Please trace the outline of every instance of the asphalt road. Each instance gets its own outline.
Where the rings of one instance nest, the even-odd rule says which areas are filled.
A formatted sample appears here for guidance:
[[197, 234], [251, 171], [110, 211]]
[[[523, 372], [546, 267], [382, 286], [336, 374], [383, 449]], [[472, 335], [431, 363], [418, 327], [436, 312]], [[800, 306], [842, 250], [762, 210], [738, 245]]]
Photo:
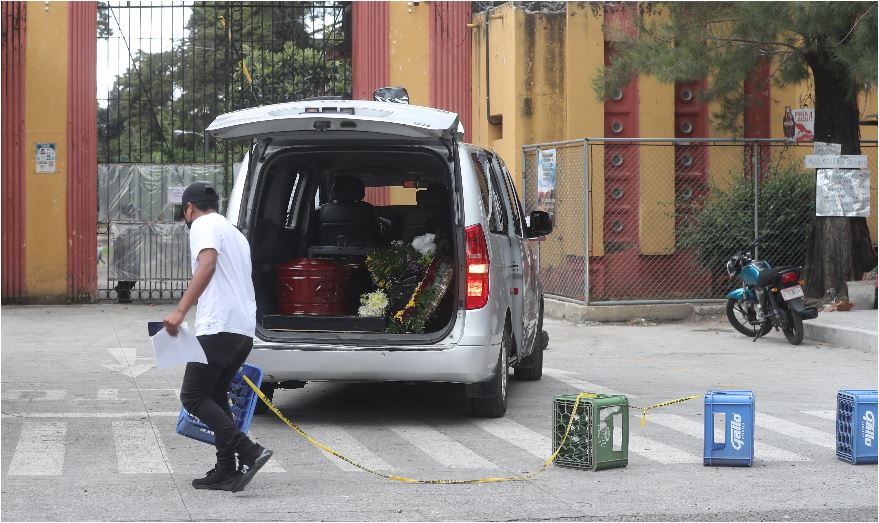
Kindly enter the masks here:
[[213, 466], [213, 448], [174, 433], [182, 369], [156, 370], [146, 334], [146, 321], [160, 319], [171, 306], [107, 305], [71, 307], [2, 307], [2, 520], [802, 520], [877, 520], [877, 466], [853, 466], [835, 458], [833, 413], [838, 388], [877, 389], [877, 355], [810, 342], [793, 348], [778, 333], [752, 343], [719, 320], [656, 325], [576, 325], [547, 320], [551, 348], [545, 355], [545, 376], [540, 382], [510, 382], [508, 415], [499, 421], [470, 419], [461, 386], [438, 384], [308, 384], [303, 390], [279, 391], [274, 398], [285, 414], [313, 436], [346, 454], [384, 472], [427, 479], [517, 475], [538, 468], [550, 451], [553, 396], [585, 390], [616, 391], [628, 395], [632, 404], [644, 405], [716, 389], [753, 389], [757, 404], [756, 457], [753, 467], [707, 467], [702, 464], [702, 399], [651, 411], [643, 429], [632, 412], [628, 467], [594, 472], [554, 466], [531, 481], [472, 485], [418, 485], [393, 482], [358, 471], [312, 446], [271, 415], [257, 417], [250, 432], [276, 456], [243, 493], [195, 491], [189, 482]]

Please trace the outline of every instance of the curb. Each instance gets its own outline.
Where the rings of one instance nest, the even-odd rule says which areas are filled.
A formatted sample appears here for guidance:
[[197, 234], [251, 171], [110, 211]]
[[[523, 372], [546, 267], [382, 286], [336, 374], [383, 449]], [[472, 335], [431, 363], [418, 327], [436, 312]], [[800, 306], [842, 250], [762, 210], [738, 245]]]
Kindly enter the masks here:
[[813, 320], [803, 321], [805, 337], [812, 340], [844, 346], [851, 348], [875, 353], [879, 352], [879, 336], [876, 331], [851, 327], [829, 324]]
[[590, 306], [544, 297], [544, 312], [548, 317], [577, 323], [588, 322], [623, 322], [632, 320], [677, 321], [725, 313], [723, 304], [688, 304], [684, 303], [662, 304], [614, 305]]

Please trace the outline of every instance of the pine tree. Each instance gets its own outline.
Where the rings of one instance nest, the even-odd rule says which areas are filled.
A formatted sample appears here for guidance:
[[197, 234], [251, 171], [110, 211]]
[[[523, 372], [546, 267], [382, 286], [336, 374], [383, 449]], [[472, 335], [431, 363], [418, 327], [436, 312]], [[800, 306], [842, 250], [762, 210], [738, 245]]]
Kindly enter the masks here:
[[[713, 116], [727, 129], [739, 128], [744, 107], [750, 102], [744, 96], [742, 85], [761, 60], [771, 60], [771, 79], [778, 86], [810, 81], [814, 88], [815, 120], [815, 140], [842, 144], [842, 154], [860, 154], [858, 95], [875, 86], [877, 74], [877, 7], [875, 2], [672, 2], [640, 4], [639, 30], [637, 35], [615, 43], [612, 65], [603, 69], [593, 87], [602, 98], [639, 74], [648, 74], [666, 82], [689, 82], [709, 78], [710, 85], [703, 95], [705, 99], [719, 101], [722, 110]], [[806, 262], [807, 296], [821, 297], [828, 288], [840, 289], [844, 284], [876, 266], [876, 257], [873, 251], [865, 218], [813, 217]], [[605, 5], [597, 2], [592, 8], [596, 11]]]

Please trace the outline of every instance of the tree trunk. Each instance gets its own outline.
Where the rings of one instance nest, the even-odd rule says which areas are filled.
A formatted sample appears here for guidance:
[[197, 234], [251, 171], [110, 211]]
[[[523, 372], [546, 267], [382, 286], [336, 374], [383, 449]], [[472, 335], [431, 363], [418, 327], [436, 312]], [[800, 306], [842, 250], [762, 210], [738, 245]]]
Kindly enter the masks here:
[[[863, 272], [871, 270], [877, 263], [865, 218], [817, 217], [812, 218], [812, 225], [807, 252], [805, 275], [807, 282], [805, 290], [808, 297], [821, 298], [832, 288], [842, 293], [846, 281], [859, 278]], [[808, 58], [813, 75], [815, 87], [815, 140], [841, 144], [842, 154], [860, 154], [859, 117], [857, 102], [857, 88], [852, 82], [850, 73], [846, 70], [824, 48]]]

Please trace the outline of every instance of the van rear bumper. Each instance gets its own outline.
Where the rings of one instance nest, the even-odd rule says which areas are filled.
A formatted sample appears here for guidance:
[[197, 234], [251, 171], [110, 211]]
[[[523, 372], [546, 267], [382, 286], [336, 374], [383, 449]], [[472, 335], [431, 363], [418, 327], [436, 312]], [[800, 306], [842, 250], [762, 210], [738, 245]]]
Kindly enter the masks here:
[[286, 345], [257, 344], [246, 361], [263, 369], [265, 381], [275, 382], [288, 380], [311, 381], [422, 381], [474, 383], [490, 380], [493, 375], [498, 358], [499, 345], [451, 345], [439, 349], [436, 345], [427, 348], [409, 349], [374, 347], [339, 348], [293, 347]]

